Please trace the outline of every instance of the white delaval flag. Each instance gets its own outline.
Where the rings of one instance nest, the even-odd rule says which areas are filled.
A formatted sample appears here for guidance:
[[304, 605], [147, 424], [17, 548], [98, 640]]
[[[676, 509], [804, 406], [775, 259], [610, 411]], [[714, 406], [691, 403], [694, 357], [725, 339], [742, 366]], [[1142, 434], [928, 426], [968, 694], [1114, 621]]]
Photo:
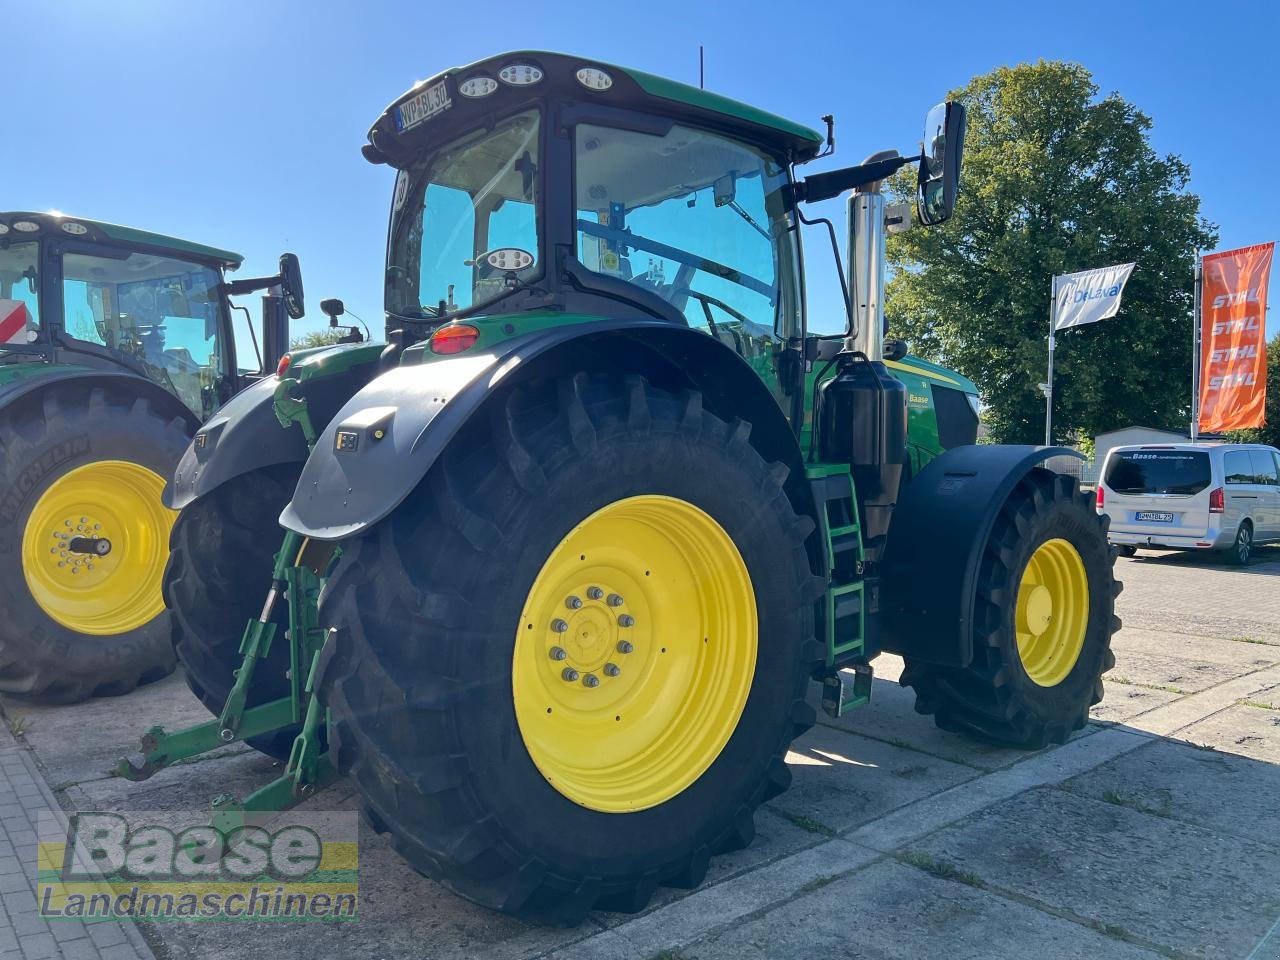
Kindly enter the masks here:
[[1119, 309], [1124, 288], [1134, 268], [1135, 263], [1127, 263], [1055, 277], [1056, 298], [1053, 329], [1060, 330], [1114, 317]]

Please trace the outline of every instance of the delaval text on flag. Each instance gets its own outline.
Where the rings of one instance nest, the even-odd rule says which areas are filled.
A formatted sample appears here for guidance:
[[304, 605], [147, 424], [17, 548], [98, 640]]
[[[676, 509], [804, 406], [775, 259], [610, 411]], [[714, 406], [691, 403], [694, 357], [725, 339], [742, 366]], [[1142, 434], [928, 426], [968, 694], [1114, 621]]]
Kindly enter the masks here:
[[1126, 263], [1055, 277], [1054, 331], [1095, 322], [1113, 317], [1119, 309], [1124, 288], [1134, 268], [1135, 263]]

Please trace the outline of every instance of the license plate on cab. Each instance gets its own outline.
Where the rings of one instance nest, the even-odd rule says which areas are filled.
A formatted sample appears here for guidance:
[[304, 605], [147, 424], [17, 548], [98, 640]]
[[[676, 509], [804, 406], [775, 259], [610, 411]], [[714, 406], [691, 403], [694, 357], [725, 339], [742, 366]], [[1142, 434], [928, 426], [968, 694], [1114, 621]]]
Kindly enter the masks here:
[[1139, 511], [1135, 513], [1135, 521], [1140, 522], [1156, 522], [1171, 523], [1174, 519], [1174, 514], [1167, 512], [1145, 511]]
[[394, 114], [397, 131], [402, 132], [413, 127], [450, 108], [452, 104], [446, 89], [446, 82], [442, 81], [427, 88], [409, 100], [397, 107]]

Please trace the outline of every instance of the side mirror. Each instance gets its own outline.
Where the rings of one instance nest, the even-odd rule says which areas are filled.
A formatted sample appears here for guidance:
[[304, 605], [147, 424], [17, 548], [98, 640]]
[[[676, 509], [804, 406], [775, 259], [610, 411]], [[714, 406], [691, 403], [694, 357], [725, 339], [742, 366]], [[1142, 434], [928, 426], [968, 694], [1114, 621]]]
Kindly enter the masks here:
[[909, 350], [908, 344], [901, 339], [887, 338], [883, 340], [883, 356], [885, 360], [894, 361], [900, 361], [906, 356]]
[[305, 314], [303, 284], [298, 257], [292, 253], [283, 253], [280, 258], [280, 281], [287, 314], [292, 319], [301, 319]]
[[965, 108], [961, 103], [948, 101], [938, 104], [928, 114], [925, 125], [923, 149], [919, 170], [917, 194], [917, 207], [921, 223], [925, 225], [941, 224], [951, 216], [957, 198], [966, 122]]
[[342, 300], [337, 298], [331, 298], [320, 301], [320, 306], [321, 312], [328, 316], [330, 321], [330, 327], [338, 327], [338, 317], [342, 316], [345, 312], [345, 306]]

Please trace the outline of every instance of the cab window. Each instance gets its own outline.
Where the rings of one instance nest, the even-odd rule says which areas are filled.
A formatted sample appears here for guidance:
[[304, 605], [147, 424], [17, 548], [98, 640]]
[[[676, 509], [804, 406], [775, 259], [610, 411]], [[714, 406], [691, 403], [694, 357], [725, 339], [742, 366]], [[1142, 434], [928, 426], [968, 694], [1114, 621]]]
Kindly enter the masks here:
[[225, 368], [219, 329], [219, 272], [211, 267], [159, 255], [135, 251], [118, 257], [70, 253], [63, 256], [63, 296], [64, 330], [67, 336], [133, 357], [143, 364], [149, 377], [179, 397], [193, 412], [204, 414], [206, 391]]
[[[389, 312], [402, 318], [435, 320], [498, 299], [509, 291], [537, 279], [542, 270], [537, 218], [539, 112], [527, 111], [455, 139], [399, 175], [386, 274], [386, 301]], [[503, 249], [507, 255], [488, 256]]]
[[582, 123], [575, 130], [576, 247], [578, 259], [591, 270], [635, 284], [666, 299], [694, 325], [747, 355], [801, 328], [797, 252], [781, 189], [787, 180], [784, 166], [746, 145], [710, 132], [674, 124], [664, 136]]
[[0, 347], [9, 344], [25, 344], [33, 341], [39, 326], [38, 271], [39, 244], [35, 242], [23, 242], [0, 248]]

